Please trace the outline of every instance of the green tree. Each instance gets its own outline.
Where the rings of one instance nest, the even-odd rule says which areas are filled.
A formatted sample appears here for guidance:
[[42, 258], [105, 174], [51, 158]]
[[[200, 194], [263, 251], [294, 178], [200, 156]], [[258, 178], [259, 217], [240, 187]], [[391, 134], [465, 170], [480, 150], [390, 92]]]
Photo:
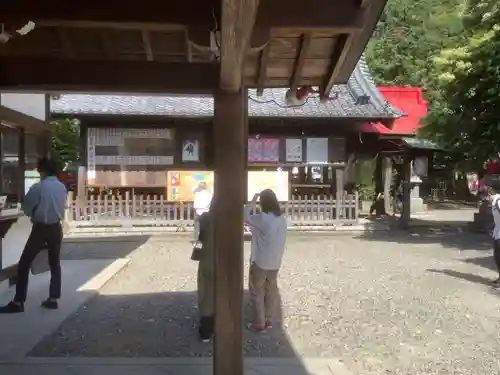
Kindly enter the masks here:
[[423, 0], [419, 1], [405, 0], [389, 0], [384, 13], [378, 25], [374, 35], [367, 48], [367, 59], [371, 70], [374, 75], [376, 82], [380, 85], [422, 87], [427, 100], [433, 103], [440, 98], [440, 90], [437, 80], [436, 66], [432, 63], [432, 59], [444, 49], [454, 46], [457, 40], [463, 33], [463, 23], [461, 15], [464, 0]]
[[74, 119], [59, 119], [51, 122], [52, 132], [53, 130], [52, 145], [52, 149], [53, 157], [60, 162], [62, 167], [65, 167], [67, 164], [77, 162], [80, 158], [80, 146], [81, 140], [80, 135], [79, 122]]
[[500, 80], [500, 6], [494, 1], [470, 0], [463, 15], [463, 22], [466, 27], [458, 45], [454, 48], [443, 50], [435, 60], [436, 69], [440, 72], [438, 80], [444, 100], [434, 107], [421, 130], [421, 134], [437, 142], [446, 149], [443, 162], [449, 166], [465, 171], [479, 169], [487, 159], [498, 154], [500, 150], [500, 109], [500, 91], [498, 87]]

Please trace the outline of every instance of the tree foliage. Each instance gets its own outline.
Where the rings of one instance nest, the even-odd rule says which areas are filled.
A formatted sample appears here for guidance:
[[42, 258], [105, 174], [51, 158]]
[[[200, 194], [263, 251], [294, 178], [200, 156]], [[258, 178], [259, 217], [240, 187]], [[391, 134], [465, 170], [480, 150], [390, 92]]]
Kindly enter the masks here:
[[80, 157], [80, 143], [81, 141], [78, 121], [73, 119], [59, 119], [51, 122], [52, 132], [53, 130], [52, 147], [52, 153], [54, 158], [59, 161], [62, 167], [78, 161]]
[[453, 46], [455, 39], [463, 33], [463, 24], [461, 18], [461, 13], [463, 0], [423, 0], [419, 1], [405, 0], [389, 0], [384, 13], [373, 37], [367, 48], [367, 59], [371, 70], [376, 80], [379, 85], [422, 87], [427, 100], [433, 101], [439, 98], [439, 89], [437, 85], [437, 73], [432, 58], [442, 50]]
[[421, 133], [427, 137], [439, 142], [446, 149], [450, 164], [462, 170], [478, 170], [486, 160], [500, 153], [500, 110], [500, 90], [498, 86], [500, 79], [500, 7], [495, 1], [471, 0], [463, 16], [463, 23], [467, 26], [459, 44], [455, 48], [444, 50], [435, 60], [435, 65], [441, 72], [438, 79], [443, 98], [439, 105], [434, 107], [427, 119]]
[[422, 87], [430, 108], [429, 114], [421, 131], [422, 135], [439, 143], [447, 151], [442, 155], [443, 163], [450, 167], [471, 170], [477, 169], [486, 159], [500, 152], [500, 130], [499, 125], [500, 91], [497, 87], [500, 80], [500, 3], [494, 0], [424, 0], [416, 2], [408, 0], [389, 0], [386, 10], [375, 36], [369, 45], [367, 55], [372, 70], [378, 83], [386, 85]]

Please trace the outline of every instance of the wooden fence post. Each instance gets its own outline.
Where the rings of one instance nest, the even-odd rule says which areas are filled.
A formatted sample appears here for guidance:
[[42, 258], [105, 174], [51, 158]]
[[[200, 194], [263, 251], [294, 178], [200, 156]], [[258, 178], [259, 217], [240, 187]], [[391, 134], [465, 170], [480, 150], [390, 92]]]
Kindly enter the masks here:
[[64, 221], [68, 223], [73, 220], [74, 206], [73, 196], [73, 192], [71, 191], [69, 191], [67, 195], [67, 200], [65, 210], [65, 214]]
[[131, 217], [130, 210], [130, 203], [131, 205], [130, 197], [130, 193], [131, 192], [127, 191], [125, 193], [125, 206], [124, 208], [125, 212], [125, 216], [126, 218], [130, 218]]

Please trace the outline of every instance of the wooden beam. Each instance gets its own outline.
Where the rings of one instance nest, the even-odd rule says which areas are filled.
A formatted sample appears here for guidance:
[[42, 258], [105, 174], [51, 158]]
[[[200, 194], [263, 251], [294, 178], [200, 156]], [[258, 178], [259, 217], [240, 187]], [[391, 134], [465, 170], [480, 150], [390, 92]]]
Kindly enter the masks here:
[[17, 128], [23, 128], [26, 132], [33, 133], [41, 133], [48, 132], [50, 128], [44, 121], [37, 119], [33, 117], [4, 106], [0, 105], [0, 121], [4, 122], [8, 125]]
[[258, 15], [256, 22], [257, 27], [264, 26], [290, 28], [345, 28], [354, 30], [362, 27], [362, 23], [364, 11], [360, 9], [357, 0], [261, 0]]
[[263, 93], [266, 79], [267, 75], [267, 66], [270, 59], [270, 43], [268, 43], [264, 49], [260, 52], [259, 67], [259, 71], [257, 79], [257, 95], [262, 97]]
[[[170, 27], [166, 24], [175, 25], [203, 25], [210, 29], [214, 28], [214, 15], [219, 18], [221, 11], [221, 0], [172, 0], [160, 2], [156, 0], [143, 0], [139, 3], [133, 2], [127, 3], [117, 0], [107, 0], [105, 4], [98, 0], [91, 0], [73, 3], [69, 6], [66, 0], [39, 1], [35, 0], [0, 1], [0, 22], [15, 22], [18, 28], [18, 22], [26, 22], [31, 20], [41, 24], [48, 21], [52, 26], [61, 20], [76, 27], [90, 28], [98, 26], [99, 21], [106, 23], [113, 28], [124, 27], [134, 24], [138, 25], [154, 24], [158, 27]], [[335, 28], [357, 28], [361, 26], [359, 22], [363, 15], [363, 11], [359, 9], [359, 2], [355, 0], [261, 0], [262, 5], [256, 19], [256, 26], [261, 27]]]
[[142, 34], [142, 37], [143, 45], [146, 55], [147, 61], [153, 61], [154, 59], [153, 48], [152, 50], [150, 35], [149, 36], [149, 31], [145, 30], [143, 30], [141, 34]]
[[302, 74], [305, 63], [306, 58], [311, 44], [312, 36], [309, 32], [308, 34], [303, 34], [301, 37], [300, 45], [299, 49], [299, 53], [296, 60], [294, 69], [290, 85], [291, 90], [296, 91], [302, 79]]
[[186, 61], [189, 63], [191, 63], [193, 59], [193, 54], [191, 41], [190, 41], [188, 32], [186, 29], [184, 32], [184, 41], [185, 45]]
[[328, 97], [330, 92], [337, 81], [336, 80], [339, 71], [344, 61], [347, 56], [349, 50], [348, 46], [353, 39], [353, 34], [341, 34], [337, 39], [336, 43], [334, 47], [330, 61], [330, 65], [327, 76], [326, 74], [323, 84], [320, 87], [320, 95], [323, 97]]
[[0, 1], [0, 22], [6, 21], [31, 20], [35, 22], [40, 21], [56, 20], [67, 21], [90, 21], [124, 23], [147, 23], [188, 25], [189, 24], [213, 25], [213, 12], [220, 8], [220, 0], [172, 0], [160, 2], [156, 0], [143, 0], [139, 2], [125, 2], [118, 0], [108, 0], [104, 3], [99, 0], [88, 0], [84, 2], [68, 4], [65, 0], [51, 0], [42, 2], [35, 0], [22, 0], [18, 1]]
[[57, 34], [62, 46], [63, 46], [64, 51], [68, 58], [73, 59], [76, 57], [74, 50], [68, 35], [67, 30], [63, 28], [59, 28], [58, 30], [57, 28]]
[[329, 93], [334, 84], [347, 82], [362, 54], [375, 29], [379, 19], [384, 9], [387, 0], [362, 0], [360, 7], [363, 12], [364, 17], [362, 22], [363, 27], [357, 31], [350, 34], [344, 42], [342, 54], [338, 59], [335, 66], [333, 66], [329, 73], [328, 82], [326, 80], [322, 89], [324, 95]]
[[259, 4], [259, 0], [222, 0], [221, 40], [220, 63], [220, 87], [225, 90], [236, 92], [241, 90], [243, 82], [243, 67], [246, 54], [250, 46], [250, 42]]
[[[0, 91], [37, 91], [60, 92], [139, 93], [212, 93], [214, 87], [218, 85], [219, 74], [217, 65], [206, 63], [171, 63], [128, 61], [88, 61], [40, 58], [18, 58], [0, 58]], [[43, 74], [40, 74], [40, 67], [44, 67]]]
[[214, 97], [214, 139], [215, 161], [215, 220], [215, 316], [214, 375], [243, 375], [243, 265], [244, 261], [243, 240], [243, 206], [246, 201], [247, 183], [246, 151], [248, 130], [247, 125], [247, 90], [243, 89], [235, 93], [222, 90], [217, 91]]
[[108, 31], [107, 30], [100, 33], [100, 37], [102, 42], [102, 45], [105, 52], [106, 57], [109, 59], [113, 59], [115, 56], [114, 47], [112, 42]]

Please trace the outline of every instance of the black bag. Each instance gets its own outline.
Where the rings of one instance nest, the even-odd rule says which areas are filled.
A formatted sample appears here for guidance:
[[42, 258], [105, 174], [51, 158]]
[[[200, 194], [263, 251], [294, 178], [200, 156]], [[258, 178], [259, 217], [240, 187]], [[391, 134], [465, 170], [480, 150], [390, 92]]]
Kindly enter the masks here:
[[199, 241], [198, 241], [194, 244], [191, 256], [191, 260], [196, 261], [200, 261], [203, 255], [203, 246], [201, 242]]

